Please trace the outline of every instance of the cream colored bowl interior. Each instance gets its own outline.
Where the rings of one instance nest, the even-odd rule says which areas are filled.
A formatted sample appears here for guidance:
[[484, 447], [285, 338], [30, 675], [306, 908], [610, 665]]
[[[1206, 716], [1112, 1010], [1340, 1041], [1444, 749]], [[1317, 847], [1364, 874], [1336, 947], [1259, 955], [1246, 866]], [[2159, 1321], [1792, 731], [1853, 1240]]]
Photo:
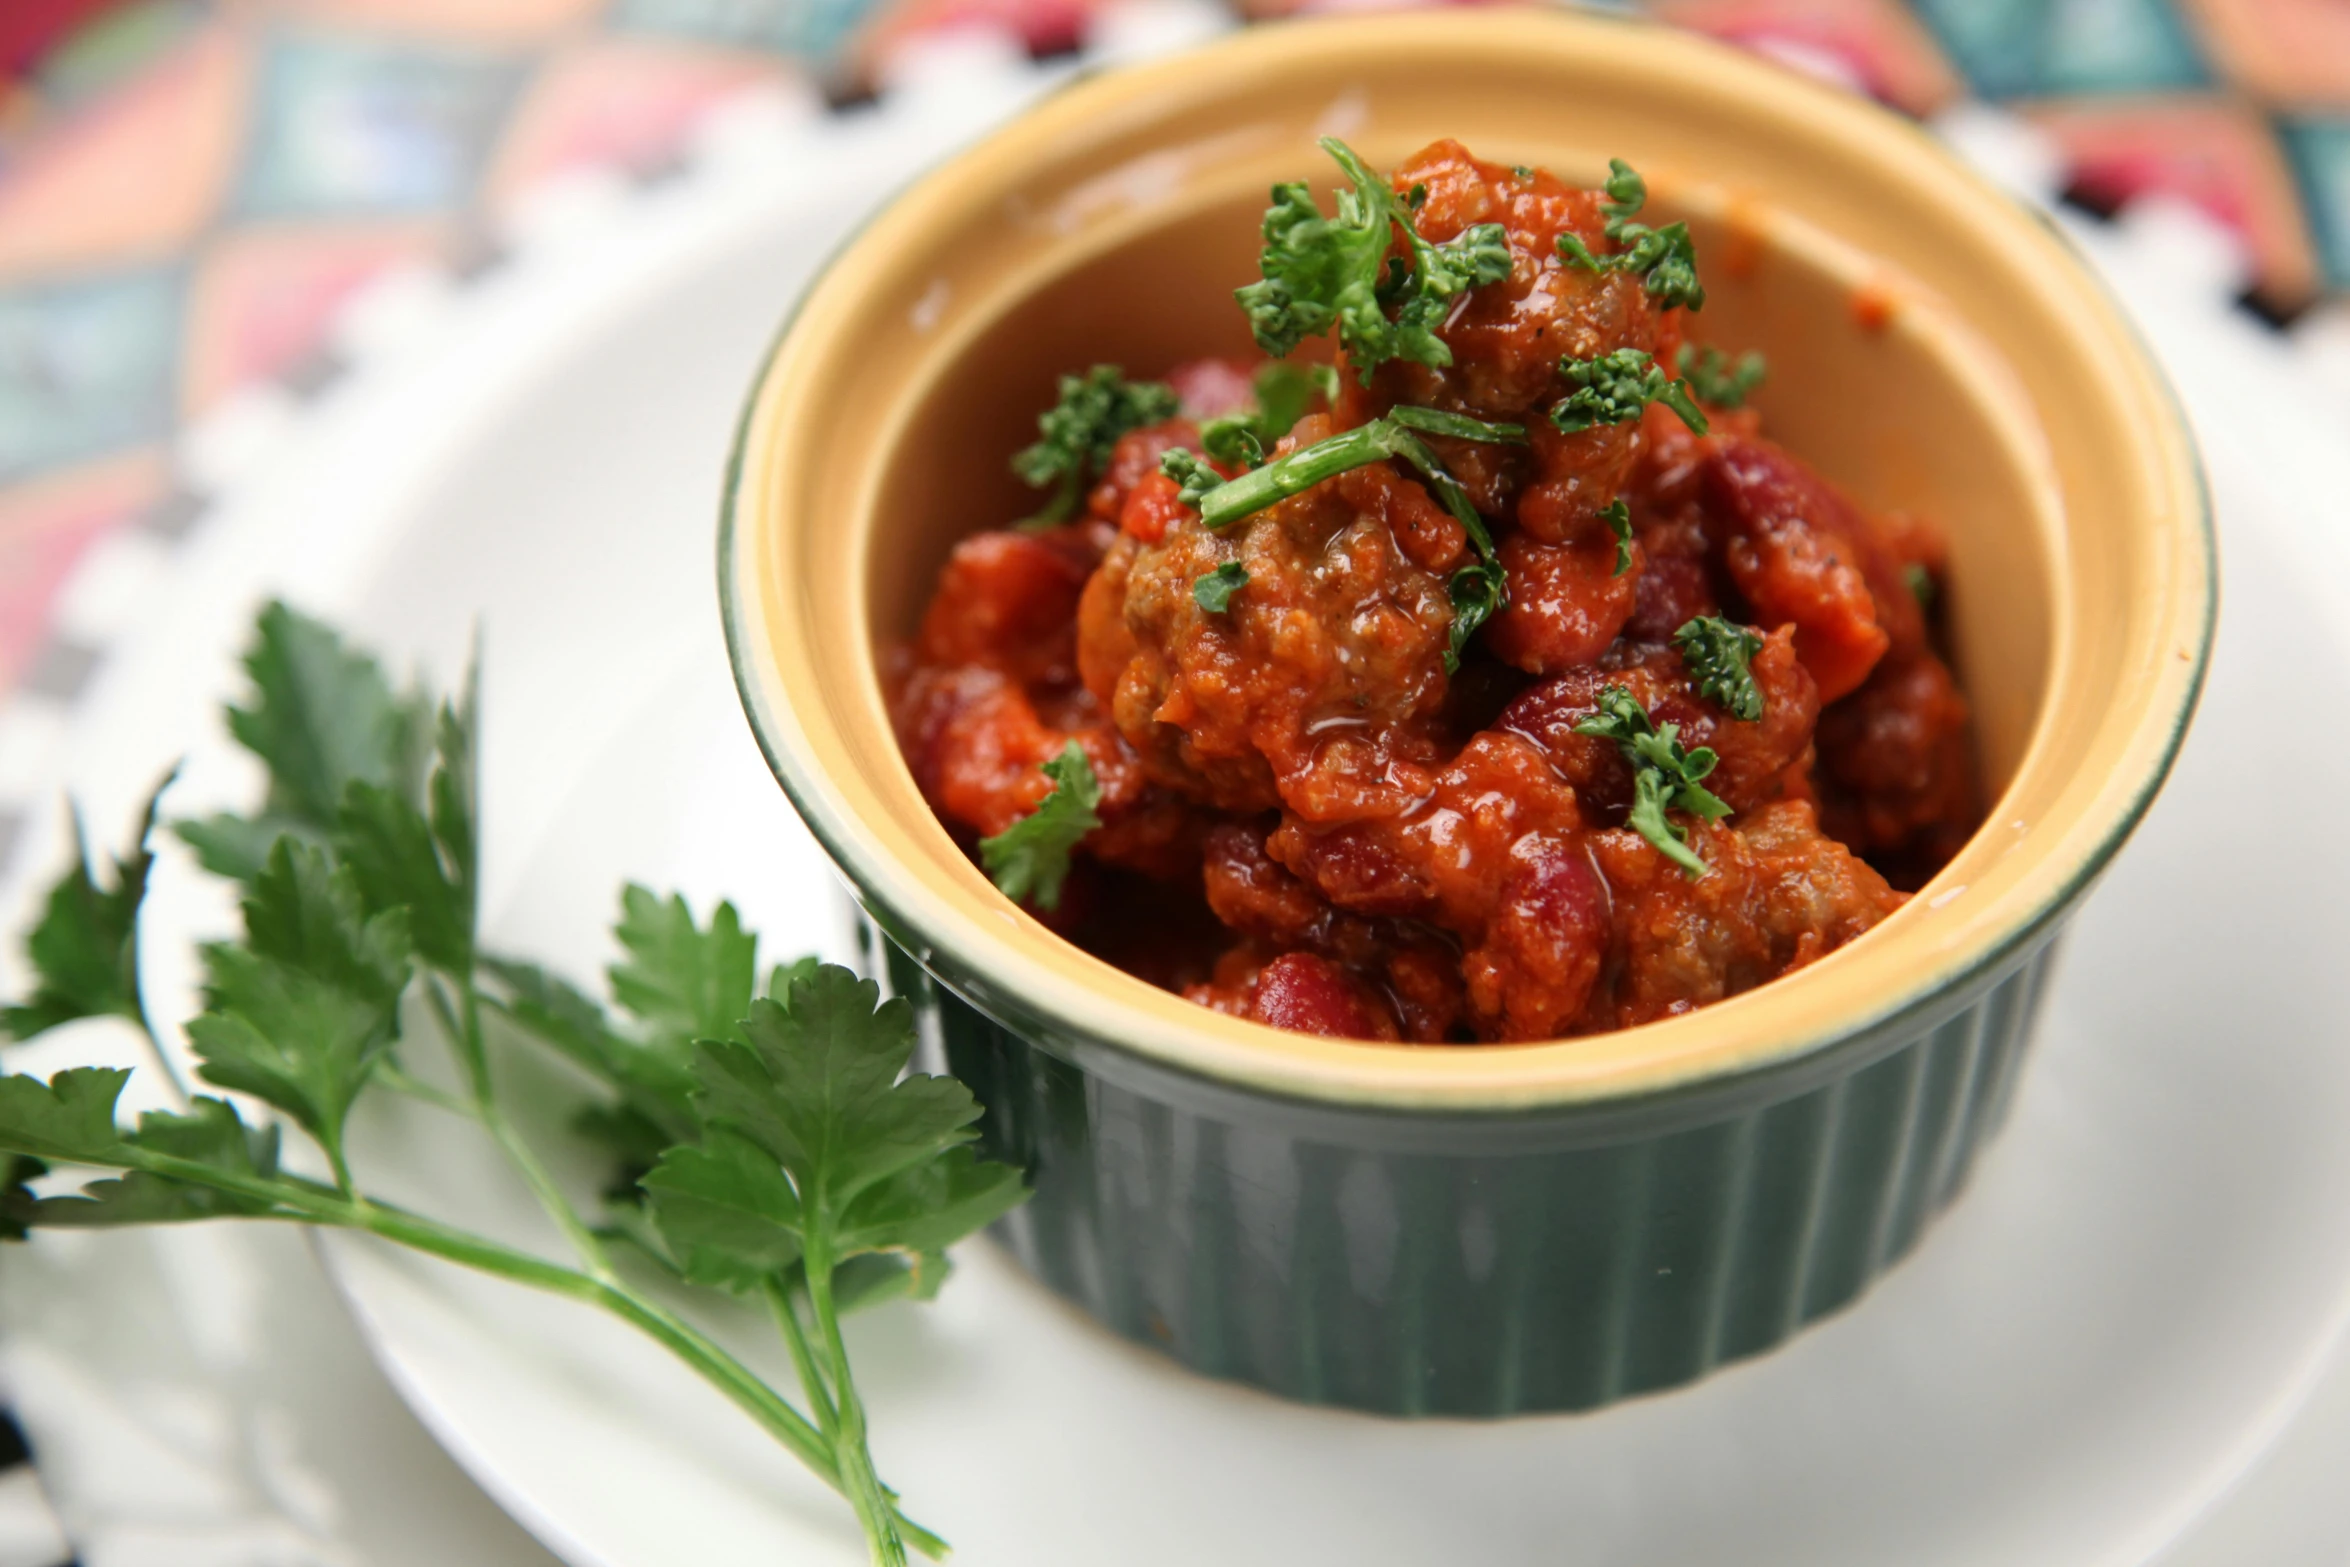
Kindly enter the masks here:
[[[1642, 1092], [1816, 1048], [1962, 977], [2064, 901], [2127, 828], [2166, 765], [2199, 677], [2213, 590], [2195, 463], [2162, 388], [2106, 298], [2049, 232], [1893, 118], [1725, 50], [1644, 27], [1534, 13], [1455, 12], [1265, 29], [1180, 61], [1071, 88], [901, 196], [833, 265], [786, 332], [746, 414], [725, 570], [745, 699], [796, 804], [865, 893], [1014, 1007], [1075, 1034], [1274, 1091], [1361, 1102], [1500, 1108]], [[1230, 290], [1255, 275], [1256, 224], [1273, 181], [1330, 174], [1313, 138], [1331, 131], [1382, 165], [1447, 134], [1494, 161], [1537, 163], [1594, 183], [1613, 154], [1648, 174], [1655, 211], [1691, 219], [1710, 298], [1697, 323], [1708, 340], [1767, 353], [1766, 427], [1873, 508], [1923, 513], [1952, 538], [1951, 620], [1995, 807], [1983, 832], [1914, 903], [1860, 942], [1800, 974], [1682, 1019], [1553, 1045], [1429, 1050], [1312, 1039], [1223, 1018], [1142, 985], [1062, 942], [1004, 900], [954, 846], [918, 794], [891, 738], [875, 668], [876, 647], [908, 635], [953, 541], [1021, 514], [1031, 500], [1006, 469], [1061, 372], [1106, 359], [1143, 374], [1204, 353], [1253, 353]]]

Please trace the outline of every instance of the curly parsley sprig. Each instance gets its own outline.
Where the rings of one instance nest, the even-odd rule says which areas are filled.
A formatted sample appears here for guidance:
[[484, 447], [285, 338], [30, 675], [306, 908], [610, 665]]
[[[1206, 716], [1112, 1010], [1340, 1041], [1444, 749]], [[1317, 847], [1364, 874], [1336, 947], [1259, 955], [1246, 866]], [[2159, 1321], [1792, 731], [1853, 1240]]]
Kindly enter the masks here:
[[1714, 822], [1731, 814], [1728, 805], [1702, 786], [1701, 780], [1712, 772], [1719, 758], [1709, 747], [1683, 750], [1675, 722], [1657, 726], [1636, 699], [1623, 686], [1609, 685], [1600, 692], [1597, 712], [1575, 725], [1575, 732], [1615, 742], [1634, 771], [1635, 797], [1627, 824], [1694, 879], [1708, 873], [1705, 863], [1689, 846], [1686, 830], [1664, 814], [1675, 808]]
[[1633, 563], [1633, 548], [1634, 531], [1628, 503], [1619, 496], [1600, 511], [1599, 516], [1608, 527], [1614, 539], [1616, 550], [1614, 565], [1611, 576], [1619, 578], [1629, 571]]
[[[1235, 292], [1261, 349], [1279, 359], [1306, 340], [1336, 330], [1349, 360], [1366, 386], [1376, 366], [1395, 358], [1440, 368], [1451, 363], [1450, 349], [1436, 332], [1456, 295], [1507, 276], [1511, 262], [1505, 229], [1498, 223], [1476, 224], [1449, 241], [1432, 243], [1419, 233], [1413, 215], [1418, 203], [1398, 198], [1392, 188], [1339, 139], [1324, 137], [1319, 146], [1337, 162], [1350, 184], [1337, 192], [1334, 216], [1324, 217], [1305, 181], [1275, 185], [1262, 225], [1261, 278]], [[1409, 259], [1388, 257], [1398, 231], [1405, 240]]]
[[1706, 296], [1697, 275], [1693, 243], [1685, 222], [1677, 221], [1658, 229], [1632, 221], [1645, 204], [1647, 194], [1644, 179], [1622, 159], [1610, 159], [1610, 174], [1604, 186], [1608, 200], [1602, 203], [1605, 235], [1618, 249], [1604, 256], [1593, 253], [1582, 238], [1570, 231], [1560, 234], [1556, 244], [1563, 258], [1573, 264], [1595, 272], [1618, 271], [1637, 276], [1662, 307], [1702, 308]]
[[1697, 616], [1687, 621], [1672, 635], [1685, 666], [1701, 694], [1741, 720], [1751, 722], [1761, 719], [1765, 701], [1751, 671], [1751, 660], [1763, 650], [1763, 639], [1758, 633], [1717, 616]]
[[1053, 491], [1043, 507], [1023, 525], [1050, 526], [1067, 520], [1079, 511], [1086, 488], [1104, 473], [1117, 440], [1128, 432], [1173, 417], [1180, 407], [1176, 392], [1163, 382], [1127, 382], [1119, 366], [1098, 363], [1082, 375], [1060, 376], [1057, 402], [1038, 417], [1039, 440], [1013, 456], [1012, 469], [1029, 486]]
[[1767, 380], [1767, 362], [1761, 353], [1749, 350], [1733, 360], [1723, 350], [1713, 345], [1698, 346], [1684, 343], [1679, 349], [1675, 368], [1699, 401], [1730, 412], [1744, 407], [1747, 397]]
[[1706, 434], [1709, 424], [1685, 382], [1669, 378], [1646, 351], [1628, 347], [1585, 359], [1563, 356], [1557, 371], [1573, 390], [1550, 410], [1551, 423], [1562, 433], [1575, 434], [1598, 426], [1635, 422], [1650, 403], [1664, 403], [1696, 434]]
[[[851, 973], [806, 959], [774, 969], [757, 999], [756, 941], [722, 904], [704, 928], [682, 903], [629, 887], [616, 933], [627, 959], [611, 971], [612, 1010], [537, 967], [479, 950], [475, 706], [470, 693], [438, 708], [394, 693], [377, 665], [319, 623], [271, 605], [247, 662], [256, 693], [230, 724], [270, 774], [260, 810], [180, 825], [207, 862], [245, 882], [242, 937], [207, 945], [204, 1011], [186, 1026], [203, 1080], [266, 1103], [316, 1143], [331, 1180], [287, 1169], [279, 1124], [250, 1124], [231, 1100], [174, 1091], [181, 1107], [125, 1124], [117, 1108], [129, 1071], [83, 1067], [48, 1078], [0, 1073], [0, 1238], [23, 1240], [32, 1231], [247, 1217], [360, 1232], [610, 1313], [655, 1340], [851, 1502], [877, 1564], [945, 1554], [944, 1541], [909, 1521], [876, 1476], [838, 1317], [858, 1304], [936, 1291], [947, 1245], [1007, 1212], [1025, 1196], [1018, 1171], [970, 1156], [976, 1102], [954, 1079], [902, 1075], [914, 1040], [909, 1011]], [[477, 1124], [572, 1244], [574, 1263], [555, 1262], [367, 1195], [342, 1143], [354, 1102], [381, 1089], [408, 1095]], [[148, 1025], [136, 954], [154, 800], [107, 887], [78, 855], [27, 939], [36, 990], [0, 1016], [14, 1037], [106, 1015]], [[578, 1124], [614, 1161], [602, 1225], [583, 1214], [508, 1114], [486, 1017], [495, 1014], [567, 1057], [603, 1090]], [[623, 1256], [766, 1299], [798, 1372], [807, 1413], [632, 1277]], [[106, 1173], [45, 1191], [53, 1164]], [[449, 1058], [432, 1076], [415, 1053], [436, 1036]], [[413, 747], [429, 733], [430, 777]]]

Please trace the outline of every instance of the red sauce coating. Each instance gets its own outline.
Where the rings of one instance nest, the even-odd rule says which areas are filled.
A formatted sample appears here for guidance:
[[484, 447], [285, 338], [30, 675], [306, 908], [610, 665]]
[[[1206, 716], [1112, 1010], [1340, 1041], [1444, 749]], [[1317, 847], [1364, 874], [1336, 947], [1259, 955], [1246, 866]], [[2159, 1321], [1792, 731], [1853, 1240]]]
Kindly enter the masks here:
[[[1918, 519], [1873, 517], [1761, 432], [1753, 413], [1717, 409], [1701, 438], [1659, 405], [1639, 420], [1562, 436], [1545, 416], [1564, 391], [1556, 361], [1635, 347], [1670, 365], [1685, 328], [1630, 276], [1562, 263], [1561, 232], [1605, 251], [1602, 198], [1438, 142], [1393, 172], [1397, 192], [1427, 188], [1416, 222], [1431, 241], [1499, 222], [1512, 250], [1509, 276], [1461, 297], [1440, 331], [1454, 362], [1439, 368], [1389, 361], [1362, 386], [1344, 364], [1337, 406], [1301, 421], [1279, 450], [1303, 447], [1406, 402], [1527, 426], [1524, 447], [1429, 437], [1494, 532], [1510, 598], [1449, 673], [1450, 574], [1474, 558], [1462, 526], [1403, 463], [1359, 467], [1212, 533], [1157, 468], [1164, 450], [1199, 447], [1198, 421], [1244, 404], [1252, 367], [1206, 360], [1171, 371], [1183, 416], [1122, 438], [1078, 522], [1043, 533], [982, 532], [955, 548], [916, 638], [888, 664], [898, 737], [921, 790], [966, 844], [1019, 820], [1051, 787], [1038, 765], [1076, 740], [1102, 782], [1101, 827], [1083, 842], [1053, 927], [1103, 956], [1209, 1007], [1290, 1030], [1422, 1044], [1566, 1038], [1676, 1015], [1797, 970], [1874, 927], [1965, 840], [1978, 818], [1967, 707], [1918, 597], [1945, 569], [1940, 536]], [[1614, 742], [1576, 733], [1611, 684], [1719, 760], [1705, 782], [1733, 813], [1719, 824], [1675, 814], [1708, 870], [1693, 879], [1629, 824], [1635, 774]], [[1746, 721], [1706, 697], [1670, 639], [1694, 615], [1723, 615], [1762, 636], [1751, 668], [1764, 710]], [[1249, 574], [1223, 613], [1200, 607], [1193, 583], [1231, 561]], [[1628, 570], [1602, 512], [1620, 498], [1633, 518]]]

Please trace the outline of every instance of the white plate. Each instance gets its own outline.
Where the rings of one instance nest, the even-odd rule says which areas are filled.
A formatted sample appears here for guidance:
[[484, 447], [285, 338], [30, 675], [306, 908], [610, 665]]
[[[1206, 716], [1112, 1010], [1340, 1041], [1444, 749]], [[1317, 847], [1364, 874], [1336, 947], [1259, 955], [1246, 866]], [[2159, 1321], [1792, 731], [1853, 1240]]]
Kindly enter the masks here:
[[[2337, 1352], [2350, 1303], [2350, 1060], [2344, 1052], [2347, 845], [2323, 814], [2350, 793], [2350, 650], [2341, 558], [2305, 525], [2350, 490], [2337, 432], [2306, 402], [2245, 406], [2244, 388], [2295, 384], [2280, 349], [2194, 291], [2175, 293], [2119, 249], [2113, 267], [2195, 405], [2221, 503], [2228, 603], [2204, 712], [2169, 790], [2077, 926], [2013, 1120], [1964, 1202], [1878, 1291], [1783, 1351], [1687, 1390], [1588, 1416], [1420, 1426], [1299, 1408], [1193, 1378], [1095, 1329], [976, 1244], [938, 1304], [882, 1310], [853, 1327], [883, 1472], [968, 1563], [1426, 1562], [1917, 1564], [2339, 1561], [2350, 1507], [2334, 1490], [2350, 1403]], [[734, 897], [780, 953], [847, 949], [829, 874], [765, 776], [734, 707], [712, 609], [712, 530], [721, 459], [735, 404], [779, 311], [857, 209], [950, 130], [1002, 111], [1023, 87], [844, 133], [791, 169], [658, 194], [573, 259], [483, 287], [433, 354], [345, 389], [291, 459], [223, 516], [169, 626], [118, 661], [74, 770], [106, 813], [175, 745], [198, 744], [185, 810], [243, 780], [201, 727], [263, 573], [380, 645], [450, 670], [477, 615], [487, 629], [486, 874], [494, 940], [592, 974], [618, 879]], [[626, 1331], [579, 1309], [358, 1242], [325, 1250], [384, 1366], [455, 1456], [526, 1525], [577, 1567], [709, 1567], [860, 1560], [846, 1511], [720, 1400]], [[369, 1117], [358, 1157], [398, 1197], [554, 1252], [549, 1230], [462, 1129], [394, 1104]], [[219, 899], [175, 878], [160, 899], [153, 950], [220, 918]], [[755, 1319], [703, 1307], [712, 1327], [783, 1378]]]

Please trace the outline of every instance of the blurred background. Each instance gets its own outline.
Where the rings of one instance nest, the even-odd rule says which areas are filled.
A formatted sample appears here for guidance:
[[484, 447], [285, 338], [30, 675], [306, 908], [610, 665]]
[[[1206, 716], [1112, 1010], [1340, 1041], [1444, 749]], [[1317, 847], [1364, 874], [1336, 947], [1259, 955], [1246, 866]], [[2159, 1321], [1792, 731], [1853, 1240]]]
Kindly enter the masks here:
[[[438, 258], [464, 273], [507, 213], [552, 178], [593, 165], [657, 175], [715, 105], [764, 92], [850, 109], [882, 91], [910, 50], [979, 33], [1037, 56], [1077, 49], [1104, 0], [0, 0], [0, 692], [69, 702], [94, 656], [54, 624], [53, 601], [84, 554], [116, 529], [183, 523], [171, 456], [175, 433], [260, 381], [317, 378], [338, 307], [386, 270]], [[2311, 338], [2343, 335], [2332, 317], [2350, 283], [2350, 7], [2339, 0], [1649, 0], [1653, 15], [1723, 37], [1930, 119], [1983, 99], [2009, 109], [2054, 151], [2067, 199], [2105, 213], [2148, 198], [2191, 206], [2229, 239], [2246, 308]], [[1288, 14], [1297, 0], [1241, 0], [1248, 21]], [[0, 813], [0, 865], [17, 833]]]

